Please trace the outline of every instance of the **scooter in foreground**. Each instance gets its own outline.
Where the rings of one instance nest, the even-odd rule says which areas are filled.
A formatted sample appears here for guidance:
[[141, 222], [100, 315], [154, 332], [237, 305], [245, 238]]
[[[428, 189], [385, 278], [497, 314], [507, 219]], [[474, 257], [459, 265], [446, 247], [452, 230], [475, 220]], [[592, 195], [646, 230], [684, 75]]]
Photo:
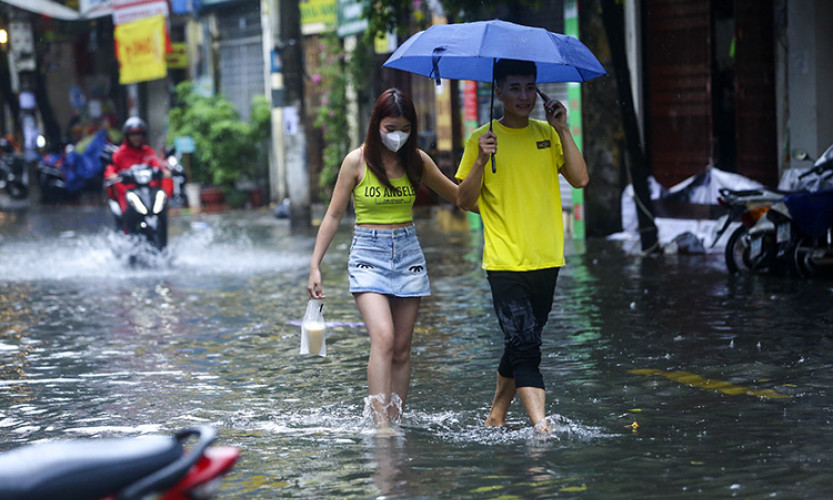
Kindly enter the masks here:
[[[182, 430], [173, 436], [157, 435], [124, 438], [63, 440], [34, 445], [26, 445], [0, 454], [0, 497], [4, 500], [137, 500], [149, 498], [160, 500], [205, 500], [215, 497], [223, 477], [231, 470], [240, 454], [236, 447], [211, 446], [217, 437], [217, 432], [213, 427], [202, 426]], [[184, 445], [191, 437], [198, 440], [186, 450]]]

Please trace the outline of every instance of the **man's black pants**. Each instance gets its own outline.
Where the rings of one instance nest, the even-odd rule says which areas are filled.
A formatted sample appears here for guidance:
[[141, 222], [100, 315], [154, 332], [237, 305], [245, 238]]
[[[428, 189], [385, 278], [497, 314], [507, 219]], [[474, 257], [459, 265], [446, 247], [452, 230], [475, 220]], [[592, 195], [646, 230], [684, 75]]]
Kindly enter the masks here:
[[497, 371], [501, 376], [514, 379], [516, 387], [531, 387], [544, 388], [543, 378], [539, 368], [541, 360], [541, 335], [551, 309], [559, 268], [549, 268], [540, 270], [520, 272], [512, 271], [487, 271], [487, 277], [491, 288], [494, 307], [499, 323], [505, 337], [503, 354]]

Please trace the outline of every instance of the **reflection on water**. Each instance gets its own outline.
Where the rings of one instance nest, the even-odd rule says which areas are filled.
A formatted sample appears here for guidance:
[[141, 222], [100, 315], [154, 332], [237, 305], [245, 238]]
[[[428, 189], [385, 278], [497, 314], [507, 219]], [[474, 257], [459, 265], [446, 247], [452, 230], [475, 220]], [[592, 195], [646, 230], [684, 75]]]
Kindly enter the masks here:
[[584, 246], [568, 246], [568, 267], [560, 274], [553, 311], [545, 331], [543, 368], [556, 439], [536, 438], [518, 402], [512, 405], [506, 430], [481, 427], [493, 395], [495, 368], [502, 348], [479, 255], [480, 236], [469, 232], [462, 218], [440, 216], [417, 223], [435, 293], [424, 301], [414, 340], [412, 387], [398, 437], [376, 438], [365, 415], [367, 337], [349, 293], [345, 265], [351, 235], [347, 225], [338, 233], [322, 265], [327, 288], [328, 357], [299, 356], [299, 323], [306, 306], [305, 282], [313, 235], [291, 235], [288, 226], [266, 214], [242, 213], [174, 219], [171, 238], [172, 263], [158, 268], [131, 268], [114, 257], [106, 218], [82, 211], [74, 214], [36, 213], [0, 221], [0, 449], [40, 439], [164, 432], [199, 422], [219, 426], [223, 443], [242, 447], [243, 457], [222, 488], [222, 498], [545, 498], [577, 495], [610, 498], [691, 496], [820, 498], [831, 495], [829, 443], [833, 437], [829, 394], [833, 381], [833, 318], [829, 313], [833, 284], [751, 276], [728, 277], [718, 256], [668, 256], [643, 258], [624, 254], [615, 244], [591, 240]]

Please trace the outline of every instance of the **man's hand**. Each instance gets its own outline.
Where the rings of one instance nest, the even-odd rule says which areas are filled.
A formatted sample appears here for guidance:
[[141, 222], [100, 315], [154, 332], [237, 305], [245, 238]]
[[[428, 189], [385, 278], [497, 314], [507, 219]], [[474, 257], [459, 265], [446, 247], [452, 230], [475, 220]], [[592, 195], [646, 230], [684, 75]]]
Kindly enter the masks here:
[[567, 120], [567, 109], [560, 101], [554, 100], [549, 100], [544, 105], [547, 112], [546, 114], [548, 123], [557, 130], [566, 128], [568, 127]]
[[491, 154], [497, 153], [497, 136], [491, 131], [489, 131], [479, 137], [478, 142], [479, 149], [478, 154], [478, 159], [481, 164], [484, 165], [489, 161]]

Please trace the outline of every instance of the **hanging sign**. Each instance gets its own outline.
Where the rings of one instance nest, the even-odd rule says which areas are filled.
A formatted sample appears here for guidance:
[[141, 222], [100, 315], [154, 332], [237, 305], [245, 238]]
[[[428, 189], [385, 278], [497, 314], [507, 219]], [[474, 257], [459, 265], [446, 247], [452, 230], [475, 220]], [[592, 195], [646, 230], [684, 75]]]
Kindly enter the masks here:
[[159, 79], [167, 76], [166, 51], [166, 39], [165, 18], [160, 15], [140, 20], [115, 26], [115, 34], [120, 73], [120, 84], [126, 84]]

